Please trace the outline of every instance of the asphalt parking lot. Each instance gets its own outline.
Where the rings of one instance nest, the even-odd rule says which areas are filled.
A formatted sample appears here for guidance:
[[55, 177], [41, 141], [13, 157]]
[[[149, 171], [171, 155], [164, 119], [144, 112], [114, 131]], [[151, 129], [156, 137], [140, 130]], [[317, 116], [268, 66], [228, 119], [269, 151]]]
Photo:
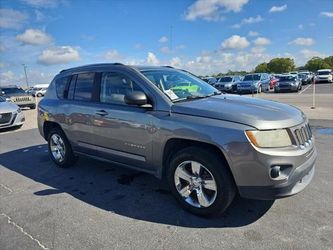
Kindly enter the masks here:
[[308, 116], [315, 136], [318, 153], [315, 176], [311, 184], [301, 193], [292, 197], [274, 201], [260, 201], [237, 198], [225, 214], [218, 218], [204, 218], [195, 216], [186, 212], [176, 203], [164, 183], [149, 175], [118, 167], [114, 165], [83, 158], [71, 169], [57, 169], [48, 157], [46, 143], [39, 135], [36, 123], [36, 110], [25, 110], [27, 122], [20, 130], [8, 130], [0, 132], [0, 249], [200, 249], [333, 249], [333, 173], [332, 169], [333, 155], [333, 84], [317, 84], [316, 89], [316, 108], [312, 109], [312, 86], [303, 86], [303, 92], [275, 94], [271, 92], [259, 95], [258, 97], [283, 102], [297, 106]]

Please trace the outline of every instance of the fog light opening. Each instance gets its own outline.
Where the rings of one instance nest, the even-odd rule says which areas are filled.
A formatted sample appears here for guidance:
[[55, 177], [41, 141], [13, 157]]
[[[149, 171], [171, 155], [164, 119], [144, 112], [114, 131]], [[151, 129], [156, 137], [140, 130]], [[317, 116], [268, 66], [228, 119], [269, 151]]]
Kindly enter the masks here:
[[271, 178], [275, 179], [273, 178], [278, 178], [280, 175], [280, 166], [273, 166], [271, 169], [270, 173], [271, 177]]

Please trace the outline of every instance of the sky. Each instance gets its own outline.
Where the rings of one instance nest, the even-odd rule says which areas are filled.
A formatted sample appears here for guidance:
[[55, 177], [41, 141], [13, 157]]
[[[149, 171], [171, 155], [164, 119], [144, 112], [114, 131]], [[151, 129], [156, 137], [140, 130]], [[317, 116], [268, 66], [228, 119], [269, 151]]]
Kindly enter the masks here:
[[132, 65], [169, 65], [188, 70], [199, 75], [204, 75], [235, 70], [253, 70], [258, 63], [266, 62], [275, 57], [290, 57], [294, 59], [297, 66], [305, 65], [306, 61], [315, 56], [325, 57], [333, 55], [333, 0], [287, 0], [283, 1], [265, 0], [116, 0], [0, 0], [0, 85], [12, 84], [25, 85], [24, 64], [26, 68], [29, 85], [49, 83], [55, 75], [63, 69], [88, 64], [104, 62], [119, 62]]

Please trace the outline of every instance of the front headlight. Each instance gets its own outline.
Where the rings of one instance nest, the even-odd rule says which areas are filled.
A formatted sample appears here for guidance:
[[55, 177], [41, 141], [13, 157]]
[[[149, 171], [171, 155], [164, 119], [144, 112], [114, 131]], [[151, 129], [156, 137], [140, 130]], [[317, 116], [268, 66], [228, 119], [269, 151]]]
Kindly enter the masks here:
[[6, 98], [6, 102], [11, 102], [11, 98]]
[[291, 146], [292, 144], [291, 140], [287, 131], [287, 130], [283, 129], [279, 129], [277, 130], [267, 130], [263, 131], [257, 130], [249, 130], [245, 132], [250, 142], [257, 147], [266, 148], [271, 148], [284, 147]]

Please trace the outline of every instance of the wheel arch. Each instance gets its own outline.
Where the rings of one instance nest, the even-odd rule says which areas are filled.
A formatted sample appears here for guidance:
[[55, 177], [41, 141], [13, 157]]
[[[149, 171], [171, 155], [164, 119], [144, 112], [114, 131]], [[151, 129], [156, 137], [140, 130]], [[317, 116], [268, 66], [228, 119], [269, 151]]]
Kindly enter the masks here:
[[203, 148], [207, 150], [209, 150], [216, 154], [226, 166], [232, 177], [232, 179], [235, 185], [237, 185], [236, 184], [232, 171], [230, 167], [229, 161], [222, 149], [217, 146], [216, 145], [204, 142], [187, 139], [179, 138], [170, 138], [166, 143], [163, 152], [163, 160], [161, 176], [162, 178], [166, 177], [168, 167], [168, 163], [169, 163], [172, 156], [174, 154], [180, 150], [187, 147], [196, 147]]

